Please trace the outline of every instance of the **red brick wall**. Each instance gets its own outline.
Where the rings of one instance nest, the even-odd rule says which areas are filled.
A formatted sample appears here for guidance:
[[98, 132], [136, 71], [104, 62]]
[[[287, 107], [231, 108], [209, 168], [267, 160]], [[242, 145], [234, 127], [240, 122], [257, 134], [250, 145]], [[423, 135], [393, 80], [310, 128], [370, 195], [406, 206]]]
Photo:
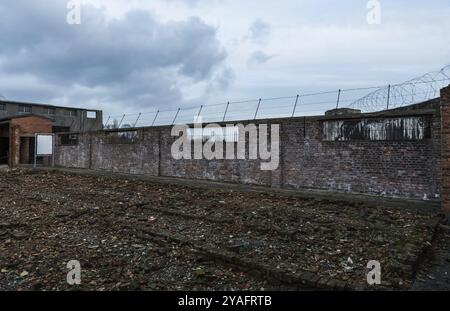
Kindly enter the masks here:
[[16, 125], [11, 125], [10, 130], [10, 146], [9, 151], [10, 149], [9, 162], [9, 166], [12, 167], [16, 167], [19, 163], [20, 157], [19, 159], [20, 153], [20, 130], [18, 126]]
[[48, 119], [33, 116], [29, 116], [31, 117], [26, 117], [14, 119], [11, 120], [11, 126], [16, 125], [20, 126], [20, 133], [23, 134], [47, 133], [52, 133], [52, 121]]
[[441, 156], [442, 188], [442, 207], [444, 212], [448, 215], [450, 215], [450, 86], [449, 86], [441, 90], [441, 135], [442, 139]]
[[[18, 118], [10, 120], [10, 146], [9, 167], [15, 167], [20, 164], [20, 159], [23, 162], [28, 162], [28, 147], [21, 143], [20, 136], [24, 134], [47, 133], [52, 133], [52, 121], [48, 119], [33, 116]], [[23, 150], [21, 151], [21, 144]]]

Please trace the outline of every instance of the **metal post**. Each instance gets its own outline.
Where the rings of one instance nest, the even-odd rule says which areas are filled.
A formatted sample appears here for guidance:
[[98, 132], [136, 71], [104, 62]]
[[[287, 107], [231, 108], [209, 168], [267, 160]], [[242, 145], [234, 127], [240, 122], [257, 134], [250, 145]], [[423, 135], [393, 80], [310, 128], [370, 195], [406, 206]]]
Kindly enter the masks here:
[[54, 133], [52, 136], [52, 167], [55, 167], [55, 148], [56, 142], [55, 137], [56, 137]]
[[118, 128], [120, 128], [124, 119], [126, 115], [124, 114], [122, 117], [122, 118], [118, 126]]
[[133, 126], [134, 127], [136, 127], [137, 124], [142, 114], [143, 113], [139, 113], [139, 114], [136, 121], [135, 122]]
[[299, 97], [299, 95], [297, 95], [293, 111], [292, 115], [292, 119], [295, 115], [296, 109], [298, 103]]
[[388, 88], [387, 101], [387, 110], [389, 110], [390, 100], [391, 85], [389, 84]]
[[203, 104], [202, 106], [201, 104], [200, 109], [199, 111], [195, 122], [197, 123], [202, 111], [203, 107]]
[[152, 125], [153, 127], [159, 114], [159, 110], [158, 110], [152, 123]]
[[38, 167], [37, 166], [37, 136], [39, 135], [35, 134], [35, 141], [34, 156], [34, 168]]
[[226, 106], [226, 108], [223, 118], [223, 122], [225, 122], [226, 117], [230, 103], [229, 101]]
[[[111, 116], [108, 116], [107, 122], [105, 123], [104, 128], [106, 128], [110, 120]], [[73, 126], [73, 122], [76, 120], [74, 119], [73, 119], [72, 124]]]
[[336, 109], [340, 108], [339, 107], [340, 99], [341, 92], [341, 89], [339, 89], [338, 94], [337, 102]]
[[254, 120], [256, 120], [258, 112], [259, 112], [260, 105], [261, 103], [261, 99], [259, 99], [258, 105], [256, 110]]
[[181, 109], [182, 108], [178, 108], [177, 112], [173, 121], [172, 124], [173, 126], [175, 124], [176, 120]]

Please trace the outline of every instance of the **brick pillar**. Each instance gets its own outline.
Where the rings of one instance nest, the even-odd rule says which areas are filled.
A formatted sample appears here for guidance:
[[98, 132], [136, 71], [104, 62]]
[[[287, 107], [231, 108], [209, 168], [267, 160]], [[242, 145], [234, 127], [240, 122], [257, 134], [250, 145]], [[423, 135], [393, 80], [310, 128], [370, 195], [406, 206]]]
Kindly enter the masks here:
[[20, 127], [16, 125], [11, 125], [10, 128], [10, 138], [9, 159], [9, 166], [12, 168], [16, 167], [19, 165], [20, 155]]
[[441, 203], [443, 211], [447, 216], [447, 217], [450, 222], [450, 84], [448, 87], [441, 89], [441, 156], [441, 167], [442, 199]]
[[21, 139], [20, 144], [20, 163], [23, 164], [29, 164], [30, 159], [29, 155], [30, 151], [30, 139], [29, 137], [25, 137]]

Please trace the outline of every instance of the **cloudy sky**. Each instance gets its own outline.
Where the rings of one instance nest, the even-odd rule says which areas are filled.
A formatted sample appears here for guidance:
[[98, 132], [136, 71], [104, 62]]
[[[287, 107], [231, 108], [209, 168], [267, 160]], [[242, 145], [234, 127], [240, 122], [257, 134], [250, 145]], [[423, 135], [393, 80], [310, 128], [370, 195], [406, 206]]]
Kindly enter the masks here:
[[448, 0], [381, 0], [381, 25], [367, 24], [367, 0], [150, 0], [82, 0], [81, 25], [70, 25], [66, 22], [67, 0], [16, 0], [0, 2], [0, 94], [11, 100], [38, 102], [103, 109], [106, 115], [214, 103], [253, 98], [286, 96], [306, 92], [381, 85], [403, 81], [450, 64], [450, 6]]

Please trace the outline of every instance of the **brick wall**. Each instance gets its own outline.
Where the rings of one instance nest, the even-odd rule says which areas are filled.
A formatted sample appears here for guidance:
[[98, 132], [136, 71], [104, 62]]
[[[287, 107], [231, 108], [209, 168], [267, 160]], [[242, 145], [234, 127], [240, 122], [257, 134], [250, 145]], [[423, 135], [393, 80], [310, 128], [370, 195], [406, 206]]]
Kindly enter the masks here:
[[[295, 189], [316, 189], [422, 199], [439, 199], [441, 192], [441, 175], [440, 170], [441, 150], [441, 122], [439, 100], [419, 109], [404, 110], [395, 112], [396, 117], [425, 116], [430, 120], [431, 136], [421, 140], [401, 140], [383, 141], [361, 140], [327, 141], [323, 138], [323, 122], [328, 121], [323, 117], [311, 117], [269, 120], [258, 120], [257, 123], [280, 124], [280, 165], [276, 171], [261, 171], [259, 160], [174, 160], [171, 155], [171, 146], [175, 139], [170, 135], [171, 127], [139, 128], [136, 141], [129, 143], [111, 143], [108, 132], [94, 132], [81, 135], [78, 146], [57, 146], [56, 155], [56, 164], [65, 167], [77, 167], [128, 173], [196, 179], [203, 179]], [[392, 118], [390, 111], [383, 114], [377, 114], [376, 118]], [[368, 118], [372, 115], [361, 115], [360, 118]], [[450, 122], [448, 128], [450, 138]]]
[[9, 163], [8, 163], [10, 167], [15, 167], [19, 164], [20, 158], [20, 130], [19, 126], [15, 125], [11, 125], [9, 131], [10, 135], [9, 148], [10, 152], [9, 157]]
[[31, 116], [29, 117], [15, 118], [11, 120], [11, 125], [19, 126], [21, 134], [25, 134], [46, 133], [52, 133], [52, 120], [40, 117]]
[[441, 129], [442, 139], [442, 164], [441, 162], [442, 170], [442, 207], [444, 212], [450, 217], [450, 86], [441, 90], [441, 121], [442, 125]]

